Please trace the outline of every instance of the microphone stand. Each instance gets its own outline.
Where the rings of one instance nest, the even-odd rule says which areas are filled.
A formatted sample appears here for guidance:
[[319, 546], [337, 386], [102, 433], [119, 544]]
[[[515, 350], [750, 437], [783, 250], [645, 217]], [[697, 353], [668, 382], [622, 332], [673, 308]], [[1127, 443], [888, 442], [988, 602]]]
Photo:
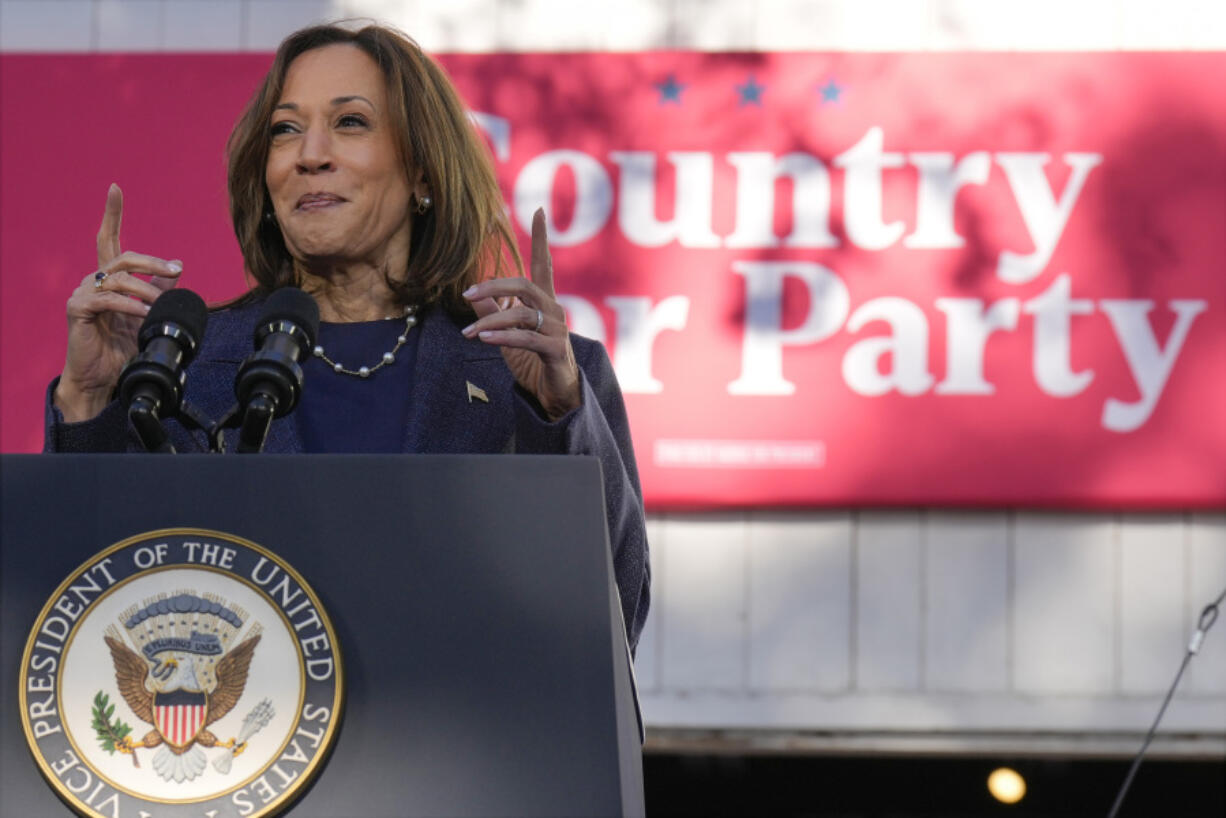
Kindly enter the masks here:
[[[160, 405], [157, 399], [142, 389], [133, 399], [128, 409], [128, 419], [147, 452], [175, 454], [177, 453], [167, 434], [159, 416]], [[184, 427], [205, 432], [211, 443], [214, 437], [216, 423], [191, 402], [183, 401], [179, 411], [179, 420]]]
[[146, 452], [175, 454], [176, 450], [170, 442], [165, 430], [159, 419], [157, 402], [145, 394], [134, 398], [128, 409], [128, 418]]
[[227, 411], [208, 431], [209, 448], [212, 453], [224, 453], [223, 433], [225, 429], [237, 428], [240, 422], [239, 418], [240, 406], [236, 403], [230, 407]]
[[224, 452], [224, 441], [223, 434], [226, 429], [239, 429], [239, 439], [235, 453], [261, 453], [272, 421], [275, 417], [277, 405], [273, 399], [264, 394], [255, 394], [245, 408], [236, 403], [208, 430], [210, 450], [216, 453]]
[[262, 452], [271, 422], [275, 414], [276, 408], [275, 402], [266, 395], [258, 394], [251, 399], [244, 413], [240, 429], [240, 436], [237, 449], [237, 453], [258, 453]]

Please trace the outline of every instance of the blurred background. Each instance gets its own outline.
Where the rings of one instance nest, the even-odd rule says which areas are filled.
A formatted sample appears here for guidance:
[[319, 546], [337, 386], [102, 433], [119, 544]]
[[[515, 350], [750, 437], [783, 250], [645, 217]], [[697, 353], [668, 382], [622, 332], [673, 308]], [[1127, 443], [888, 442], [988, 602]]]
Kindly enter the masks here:
[[[540, 203], [549, 207], [559, 281], [574, 328], [607, 342], [626, 392], [649, 512], [654, 601], [635, 665], [647, 731], [644, 759], [648, 814], [868, 816], [1105, 815], [1177, 669], [1203, 609], [1226, 588], [1226, 11], [1220, 0], [625, 0], [615, 3], [517, 0], [0, 0], [0, 236], [0, 393], [3, 451], [38, 451], [44, 386], [62, 365], [62, 301], [93, 264], [93, 237], [109, 181], [125, 186], [125, 246], [182, 259], [203, 295], [218, 300], [243, 288], [225, 212], [222, 148], [231, 123], [284, 35], [313, 21], [370, 16], [403, 28], [451, 71], [488, 137], [517, 226]], [[1216, 628], [1189, 666], [1121, 815], [1226, 815], [1226, 627]], [[1034, 262], [1010, 278], [1007, 254]]]

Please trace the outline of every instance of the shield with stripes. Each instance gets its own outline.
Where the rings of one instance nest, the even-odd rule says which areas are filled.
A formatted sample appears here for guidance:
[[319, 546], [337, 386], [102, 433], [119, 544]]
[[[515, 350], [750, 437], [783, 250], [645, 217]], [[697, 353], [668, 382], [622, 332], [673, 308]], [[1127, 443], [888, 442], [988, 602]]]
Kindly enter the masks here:
[[181, 749], [191, 743], [205, 723], [209, 700], [204, 692], [179, 689], [168, 693], [156, 693], [154, 697], [155, 727], [167, 743], [176, 748]]

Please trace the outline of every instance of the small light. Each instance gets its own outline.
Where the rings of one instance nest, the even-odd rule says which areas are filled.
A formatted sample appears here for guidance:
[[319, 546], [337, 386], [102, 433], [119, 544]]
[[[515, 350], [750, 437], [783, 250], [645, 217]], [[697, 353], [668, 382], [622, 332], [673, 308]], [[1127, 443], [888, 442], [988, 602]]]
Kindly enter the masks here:
[[1026, 793], [1026, 784], [1021, 775], [1014, 770], [1006, 767], [995, 769], [988, 777], [987, 784], [989, 792], [999, 801], [1006, 804], [1015, 804], [1022, 800]]

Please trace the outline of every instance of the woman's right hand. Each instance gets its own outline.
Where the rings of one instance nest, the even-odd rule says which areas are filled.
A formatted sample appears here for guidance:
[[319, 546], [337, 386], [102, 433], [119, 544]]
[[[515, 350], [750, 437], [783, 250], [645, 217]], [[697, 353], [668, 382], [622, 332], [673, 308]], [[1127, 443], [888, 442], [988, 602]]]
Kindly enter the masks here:
[[[138, 331], [150, 305], [164, 291], [174, 287], [182, 270], [182, 263], [121, 250], [119, 238], [123, 204], [122, 191], [113, 183], [108, 191], [104, 214], [97, 238], [98, 272], [106, 274], [99, 287], [94, 271], [86, 276], [67, 301], [68, 340], [66, 362], [54, 395], [54, 402], [69, 423], [92, 419], [108, 404], [124, 364], [137, 352]], [[148, 281], [136, 275], [151, 276]]]

